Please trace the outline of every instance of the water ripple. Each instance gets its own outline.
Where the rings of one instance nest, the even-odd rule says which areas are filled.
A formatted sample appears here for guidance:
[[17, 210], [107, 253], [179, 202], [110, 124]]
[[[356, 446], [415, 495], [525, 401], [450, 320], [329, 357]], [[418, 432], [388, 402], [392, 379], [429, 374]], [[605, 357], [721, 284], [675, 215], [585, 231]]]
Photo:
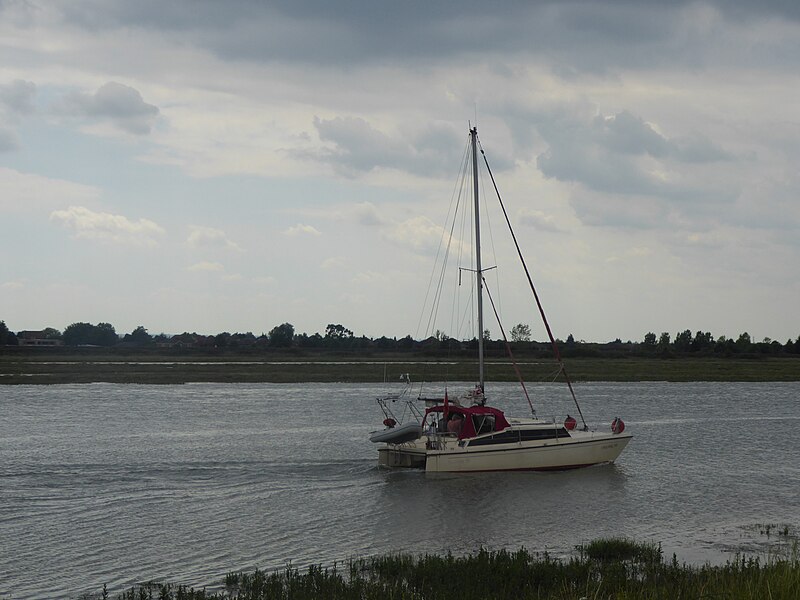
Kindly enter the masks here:
[[[355, 557], [402, 551], [468, 553], [482, 548], [524, 547], [563, 556], [580, 544], [600, 536], [621, 535], [662, 543], [666, 553], [691, 561], [722, 561], [740, 549], [765, 553], [782, 541], [761, 533], [760, 523], [798, 527], [800, 472], [795, 449], [800, 446], [798, 384], [597, 384], [578, 385], [585, 411], [603, 427], [620, 414], [636, 437], [617, 464], [561, 473], [495, 473], [453, 476], [377, 469], [375, 448], [366, 438], [381, 420], [373, 401], [384, 386], [319, 384], [297, 385], [260, 384], [168, 386], [87, 385], [15, 386], [0, 401], [0, 598], [71, 598], [100, 591], [104, 582], [112, 592], [151, 578], [197, 586], [217, 585], [227, 571], [338, 563]], [[562, 398], [554, 385], [536, 385], [530, 391], [556, 415]], [[509, 383], [492, 390], [493, 402], [512, 412], [517, 388]]]

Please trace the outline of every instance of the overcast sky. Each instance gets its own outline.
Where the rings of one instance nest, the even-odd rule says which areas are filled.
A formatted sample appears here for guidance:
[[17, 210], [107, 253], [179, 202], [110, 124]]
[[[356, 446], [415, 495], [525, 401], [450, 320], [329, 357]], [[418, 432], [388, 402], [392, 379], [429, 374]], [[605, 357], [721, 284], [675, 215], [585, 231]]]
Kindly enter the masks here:
[[[794, 2], [566, 1], [474, 2], [254, 1], [0, 0], [0, 318], [13, 330], [65, 327], [74, 321], [111, 322], [121, 334], [143, 325], [151, 332], [264, 332], [285, 321], [310, 334], [340, 322], [359, 335], [417, 336], [424, 295], [470, 124], [476, 123], [556, 335], [594, 341], [641, 339], [646, 332], [711, 331], [713, 335], [795, 338], [800, 334], [800, 6]], [[503, 272], [505, 327], [529, 322], [537, 339], [545, 338], [529, 295], [511, 290], [518, 271]]]

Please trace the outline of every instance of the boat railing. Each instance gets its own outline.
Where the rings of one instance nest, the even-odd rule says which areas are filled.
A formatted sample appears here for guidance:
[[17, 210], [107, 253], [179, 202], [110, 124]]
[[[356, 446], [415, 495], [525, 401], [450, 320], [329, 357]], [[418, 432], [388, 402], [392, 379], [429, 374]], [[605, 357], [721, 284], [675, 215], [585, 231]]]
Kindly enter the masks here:
[[456, 441], [458, 437], [456, 433], [450, 432], [444, 432], [438, 431], [434, 428], [430, 428], [423, 433], [427, 436], [426, 448], [433, 450], [443, 449], [446, 445], [448, 441]]

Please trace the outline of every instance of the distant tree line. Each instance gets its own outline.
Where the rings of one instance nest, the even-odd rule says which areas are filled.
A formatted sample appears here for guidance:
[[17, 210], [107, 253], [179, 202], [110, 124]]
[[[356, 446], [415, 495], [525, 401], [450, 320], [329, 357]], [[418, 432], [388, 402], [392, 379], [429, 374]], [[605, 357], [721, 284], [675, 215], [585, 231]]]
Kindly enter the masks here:
[[[110, 323], [73, 323], [62, 331], [52, 328], [31, 332], [22, 331], [15, 334], [0, 320], [0, 346], [20, 346], [33, 335], [39, 339], [58, 340], [69, 347], [174, 348], [180, 349], [269, 350], [313, 350], [403, 352], [421, 352], [433, 355], [453, 355], [473, 353], [478, 340], [458, 340], [439, 330], [426, 339], [416, 340], [409, 335], [400, 338], [355, 336], [352, 330], [338, 323], [327, 324], [324, 334], [297, 333], [291, 323], [282, 323], [256, 337], [252, 332], [240, 333], [223, 332], [213, 335], [186, 332], [176, 335], [158, 334], [152, 336], [144, 326], [139, 326], [129, 333], [120, 335]], [[571, 333], [565, 340], [555, 340], [563, 356], [668, 356], [683, 355], [710, 356], [800, 354], [800, 336], [782, 343], [768, 338], [755, 342], [746, 331], [734, 339], [723, 336], [715, 337], [709, 332], [698, 331], [694, 334], [688, 329], [675, 334], [647, 332], [642, 341], [623, 341], [619, 338], [610, 342], [594, 342], [576, 341]], [[507, 342], [515, 354], [545, 356], [552, 354], [550, 341], [532, 341], [530, 325], [521, 323], [512, 327], [505, 339], [492, 339], [489, 331], [484, 331], [485, 348], [489, 356], [505, 355]]]

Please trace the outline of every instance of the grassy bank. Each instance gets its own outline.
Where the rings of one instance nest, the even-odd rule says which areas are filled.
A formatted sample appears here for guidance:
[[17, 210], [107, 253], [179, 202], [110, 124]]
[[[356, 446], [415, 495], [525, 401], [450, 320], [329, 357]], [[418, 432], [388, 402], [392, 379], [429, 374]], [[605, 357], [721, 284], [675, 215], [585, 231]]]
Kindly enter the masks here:
[[[409, 373], [413, 381], [472, 381], [477, 369], [475, 360], [459, 358], [454, 359], [406, 354], [386, 354], [364, 355], [315, 353], [303, 354], [189, 354], [98, 351], [94, 349], [67, 352], [54, 349], [0, 353], [0, 384], [40, 384], [105, 382], [118, 383], [173, 384], [196, 382], [367, 382], [396, 381], [401, 373]], [[702, 357], [655, 358], [635, 357], [607, 358], [572, 358], [567, 361], [567, 368], [574, 381], [800, 381], [800, 356], [786, 357], [732, 358]], [[519, 361], [520, 369], [527, 382], [552, 381], [558, 372], [553, 360], [524, 358]], [[498, 381], [516, 381], [512, 364], [506, 359], [488, 359], [486, 379]]]
[[579, 556], [560, 561], [545, 554], [533, 554], [523, 549], [513, 552], [483, 550], [469, 557], [392, 555], [352, 561], [341, 568], [313, 566], [302, 572], [290, 567], [278, 572], [231, 573], [226, 577], [224, 590], [209, 592], [164, 584], [146, 584], [115, 596], [120, 600], [155, 598], [166, 600], [278, 599], [285, 600], [341, 599], [384, 600], [417, 598], [429, 600], [540, 599], [638, 599], [667, 600], [708, 598], [794, 600], [800, 596], [800, 564], [796, 550], [788, 557], [766, 560], [740, 558], [721, 566], [694, 567], [663, 559], [660, 547], [621, 539], [596, 540], [579, 550]]

